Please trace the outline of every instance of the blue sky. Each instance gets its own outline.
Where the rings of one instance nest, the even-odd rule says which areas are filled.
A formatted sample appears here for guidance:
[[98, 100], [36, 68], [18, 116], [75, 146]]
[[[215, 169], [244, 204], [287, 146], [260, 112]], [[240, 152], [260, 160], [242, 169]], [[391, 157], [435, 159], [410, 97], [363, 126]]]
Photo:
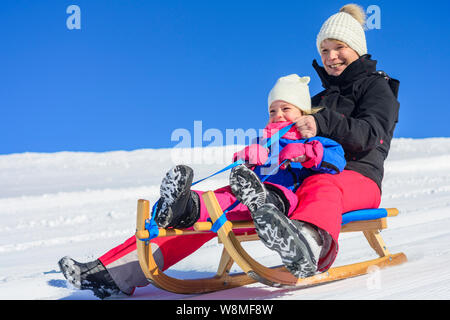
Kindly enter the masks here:
[[[212, 128], [225, 133], [226, 129], [262, 128], [267, 120], [267, 94], [278, 77], [293, 73], [311, 76], [311, 94], [321, 91], [321, 84], [311, 65], [313, 59], [319, 59], [315, 44], [315, 38], [323, 22], [347, 2], [329, 1], [246, 1], [242, 0], [210, 1], [193, 0], [177, 1], [52, 0], [43, 1], [4, 0], [0, 4], [0, 38], [2, 42], [0, 53], [0, 154], [28, 152], [87, 151], [95, 152], [149, 148], [173, 147], [179, 142], [171, 140], [171, 134], [179, 127], [194, 132], [194, 121], [202, 121], [202, 131]], [[380, 7], [381, 28], [366, 31], [369, 52], [378, 63], [378, 68], [400, 80], [400, 120], [394, 137], [422, 138], [450, 136], [448, 96], [449, 52], [450, 48], [448, 20], [450, 1], [438, 1], [358, 1], [365, 8], [373, 4]], [[66, 25], [68, 5], [77, 4], [81, 10], [81, 29], [69, 30]]]

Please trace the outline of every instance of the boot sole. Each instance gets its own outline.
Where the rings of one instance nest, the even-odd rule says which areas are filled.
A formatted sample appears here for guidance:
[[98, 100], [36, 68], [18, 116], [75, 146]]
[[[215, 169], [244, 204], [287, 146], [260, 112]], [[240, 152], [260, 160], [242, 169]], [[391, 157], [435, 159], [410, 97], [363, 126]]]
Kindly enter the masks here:
[[252, 214], [258, 236], [266, 247], [277, 252], [280, 256], [283, 263], [290, 272], [295, 276], [299, 278], [305, 278], [314, 275], [316, 271], [316, 264], [311, 258], [312, 254], [307, 241], [292, 222], [277, 209], [274, 205], [269, 203], [264, 205]]
[[109, 297], [112, 295], [117, 295], [121, 293], [120, 289], [109, 288], [104, 285], [97, 286], [93, 285], [87, 280], [81, 280], [81, 270], [76, 261], [71, 258], [66, 256], [59, 260], [58, 263], [60, 269], [67, 281], [76, 288], [82, 290], [91, 290], [97, 298], [104, 299]]
[[74, 260], [68, 257], [63, 257], [62, 259], [58, 261], [58, 264], [60, 269], [62, 273], [69, 283], [70, 283], [75, 287], [79, 289], [81, 289], [81, 272], [79, 268], [76, 264]]
[[163, 179], [160, 188], [160, 201], [163, 200], [160, 207], [159, 206], [158, 214], [155, 220], [159, 227], [165, 228], [171, 225], [177, 217], [175, 217], [174, 212], [180, 212], [181, 209], [185, 208], [189, 199], [186, 193], [190, 193], [190, 186], [192, 185], [193, 175], [193, 171], [190, 167], [182, 165], [178, 165], [167, 172], [165, 177]]
[[250, 212], [254, 212], [261, 206], [265, 203], [266, 199], [266, 191], [264, 186], [257, 175], [254, 172], [243, 165], [240, 165], [232, 169], [230, 176], [230, 186], [233, 193], [239, 201], [245, 205], [249, 208]]

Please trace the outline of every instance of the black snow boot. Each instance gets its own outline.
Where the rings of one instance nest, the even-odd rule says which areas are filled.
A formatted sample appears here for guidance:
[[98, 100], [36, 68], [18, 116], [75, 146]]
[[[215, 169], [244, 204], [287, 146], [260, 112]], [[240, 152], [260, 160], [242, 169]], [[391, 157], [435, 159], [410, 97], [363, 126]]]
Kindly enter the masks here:
[[299, 278], [305, 278], [314, 275], [317, 271], [317, 267], [322, 247], [322, 240], [317, 230], [313, 225], [297, 220], [291, 220], [279, 211], [274, 205], [269, 203], [258, 208], [252, 215], [257, 233], [261, 240], [267, 248], [275, 251], [279, 254], [284, 265], [293, 275]]
[[155, 221], [160, 228], [187, 228], [192, 226], [198, 219], [200, 215], [200, 200], [198, 194], [190, 190], [193, 178], [193, 171], [190, 167], [183, 165], [178, 165], [168, 171], [162, 181], [160, 188], [160, 198], [157, 205], [155, 217]]
[[104, 299], [112, 295], [120, 294], [121, 292], [102, 263], [97, 258], [97, 260], [85, 263], [81, 263], [76, 261], [71, 258], [66, 256], [61, 259], [58, 263], [60, 269], [67, 281], [77, 288], [83, 290], [92, 290], [97, 298]]
[[256, 232], [265, 246], [272, 250], [276, 251], [280, 256], [284, 265], [295, 277], [305, 278], [314, 275], [317, 270], [317, 264], [322, 248], [322, 240], [318, 232], [317, 228], [312, 225], [296, 220], [291, 220], [286, 216], [286, 212], [280, 209], [280, 203], [272, 200], [281, 197], [269, 196], [264, 185], [261, 182], [258, 176], [251, 170], [244, 166], [236, 166], [232, 171], [230, 178], [230, 184], [233, 192], [239, 201], [248, 207], [254, 220]]
[[247, 206], [251, 212], [256, 210], [257, 208], [266, 203], [273, 203], [282, 213], [287, 214], [289, 207], [289, 203], [281, 190], [269, 184], [263, 184], [255, 172], [244, 165], [240, 165], [233, 168], [230, 175], [230, 186], [233, 193], [238, 199], [239, 201]]

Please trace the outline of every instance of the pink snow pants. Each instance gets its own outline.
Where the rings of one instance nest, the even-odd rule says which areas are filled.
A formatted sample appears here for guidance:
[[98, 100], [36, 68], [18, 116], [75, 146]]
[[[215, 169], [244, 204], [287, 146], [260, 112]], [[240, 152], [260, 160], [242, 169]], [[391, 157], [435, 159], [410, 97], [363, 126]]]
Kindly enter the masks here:
[[[342, 213], [358, 209], [377, 208], [380, 202], [380, 191], [375, 182], [353, 171], [345, 170], [341, 173], [336, 175], [326, 174], [318, 174], [307, 178], [295, 194], [283, 187], [277, 185], [283, 192], [290, 203], [289, 218], [312, 223], [328, 233], [334, 240], [329, 251], [319, 260], [319, 270], [323, 271], [329, 268], [336, 258], [338, 250], [338, 237], [340, 230], [342, 218]], [[136, 239], [134, 235], [123, 243], [104, 254], [99, 259], [104, 265], [119, 288], [127, 294], [132, 294], [136, 287], [145, 286], [149, 284], [142, 271], [139, 264], [136, 247]], [[206, 233], [199, 235], [177, 236], [160, 238], [156, 238], [151, 241], [152, 252], [156, 262], [161, 270], [165, 270], [197, 250], [205, 243], [215, 237], [215, 233]], [[223, 210], [229, 207], [236, 199], [228, 186], [214, 191], [220, 205]], [[250, 220], [251, 216], [246, 206], [240, 204], [228, 213], [226, 217], [230, 220]], [[206, 221], [209, 216], [201, 196], [202, 192], [196, 191], [200, 195], [201, 207], [199, 221]]]

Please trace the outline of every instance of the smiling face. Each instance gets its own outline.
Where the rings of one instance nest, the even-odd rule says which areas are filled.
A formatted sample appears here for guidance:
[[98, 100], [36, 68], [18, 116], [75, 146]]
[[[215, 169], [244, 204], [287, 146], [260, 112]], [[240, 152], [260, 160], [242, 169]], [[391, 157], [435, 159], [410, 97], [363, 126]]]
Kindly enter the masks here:
[[303, 115], [302, 111], [293, 105], [286, 102], [282, 100], [275, 100], [271, 105], [269, 109], [269, 123], [273, 123], [286, 121], [289, 122], [293, 122], [299, 117]]
[[344, 71], [346, 67], [359, 58], [359, 54], [351, 48], [345, 43], [341, 41], [330, 39], [326, 39], [322, 41], [320, 50], [322, 63], [327, 73], [332, 76], [338, 76]]

